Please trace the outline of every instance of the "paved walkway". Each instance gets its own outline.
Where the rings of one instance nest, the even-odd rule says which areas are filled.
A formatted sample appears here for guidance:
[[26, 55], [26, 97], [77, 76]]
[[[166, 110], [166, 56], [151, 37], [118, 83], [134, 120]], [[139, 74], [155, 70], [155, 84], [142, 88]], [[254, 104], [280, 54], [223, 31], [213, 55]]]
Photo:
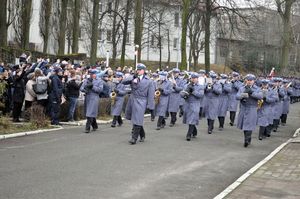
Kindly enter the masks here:
[[230, 199], [272, 199], [276, 198], [293, 199], [300, 199], [300, 141], [299, 137], [288, 144], [268, 162], [257, 170], [257, 171], [242, 183], [242, 184], [230, 194], [225, 198]]

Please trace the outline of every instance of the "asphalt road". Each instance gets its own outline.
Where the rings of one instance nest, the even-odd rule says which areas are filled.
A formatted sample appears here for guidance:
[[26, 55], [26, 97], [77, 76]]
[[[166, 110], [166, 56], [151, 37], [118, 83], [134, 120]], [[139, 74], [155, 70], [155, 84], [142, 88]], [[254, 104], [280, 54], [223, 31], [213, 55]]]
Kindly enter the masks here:
[[89, 134], [83, 134], [83, 127], [69, 128], [60, 131], [4, 140], [0, 140], [0, 199], [7, 199], [108, 199], [112, 198], [161, 199], [205, 199], [212, 198], [218, 194], [245, 172], [261, 160], [282, 143], [286, 141], [299, 126], [300, 110], [300, 104], [292, 105], [288, 121], [288, 126], [280, 127], [279, 132], [273, 134], [271, 138], [263, 141], [257, 140], [257, 131], [255, 132], [252, 145], [248, 148], [243, 147], [243, 133], [235, 127], [226, 126], [224, 131], [220, 132], [216, 130], [210, 136], [206, 132], [206, 121], [202, 120], [198, 129], [199, 137], [189, 142], [185, 141], [187, 127], [181, 124], [181, 118], [175, 128], [167, 127], [159, 131], [155, 130], [156, 122], [151, 122], [147, 118], [145, 123], [146, 141], [133, 146], [127, 144], [131, 128], [130, 123], [126, 121], [124, 127], [112, 129], [109, 125], [100, 126], [100, 130]]

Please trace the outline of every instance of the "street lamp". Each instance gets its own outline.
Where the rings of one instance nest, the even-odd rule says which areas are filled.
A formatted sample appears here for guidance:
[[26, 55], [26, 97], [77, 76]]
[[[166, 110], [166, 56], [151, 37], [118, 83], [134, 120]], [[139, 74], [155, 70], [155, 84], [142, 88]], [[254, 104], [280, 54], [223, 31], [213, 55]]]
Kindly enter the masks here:
[[138, 59], [138, 55], [139, 45], [135, 45], [135, 62], [136, 68], [137, 70]]
[[110, 51], [109, 50], [105, 51], [107, 52], [106, 57], [106, 66], [108, 69], [109, 65], [109, 55]]

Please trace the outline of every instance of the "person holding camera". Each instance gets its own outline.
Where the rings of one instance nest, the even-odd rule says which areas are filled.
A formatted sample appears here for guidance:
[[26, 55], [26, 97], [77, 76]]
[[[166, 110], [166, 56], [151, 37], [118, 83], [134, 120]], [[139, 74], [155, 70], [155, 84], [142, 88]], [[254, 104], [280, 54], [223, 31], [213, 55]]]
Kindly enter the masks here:
[[99, 105], [99, 94], [102, 92], [103, 88], [103, 84], [102, 80], [97, 78], [97, 71], [95, 70], [89, 70], [89, 74], [90, 76], [86, 79], [84, 81], [82, 85], [81, 86], [80, 91], [84, 93], [85, 95], [84, 105], [87, 122], [86, 121], [85, 133], [90, 133], [90, 129], [92, 125], [93, 131], [97, 131], [98, 127], [96, 119], [98, 115]]
[[248, 147], [248, 145], [252, 143], [251, 142], [252, 131], [254, 131], [256, 127], [257, 121], [257, 116], [258, 100], [262, 100], [263, 98], [263, 94], [260, 88], [254, 84], [255, 82], [256, 77], [252, 74], [248, 74], [245, 78], [246, 80], [245, 84], [240, 88], [236, 96], [236, 100], [240, 100], [240, 109], [238, 117], [237, 126], [240, 129], [244, 131], [244, 147]]

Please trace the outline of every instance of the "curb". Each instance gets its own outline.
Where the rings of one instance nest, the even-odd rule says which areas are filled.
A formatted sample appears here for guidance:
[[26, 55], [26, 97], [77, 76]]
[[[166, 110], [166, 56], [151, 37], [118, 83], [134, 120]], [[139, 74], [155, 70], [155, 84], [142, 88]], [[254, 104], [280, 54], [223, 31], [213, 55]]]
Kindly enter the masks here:
[[[71, 122], [60, 122], [61, 124], [71, 126], [83, 126], [85, 124], [86, 120], [79, 120], [81, 121]], [[109, 124], [113, 121], [112, 119], [107, 121], [101, 120], [97, 120], [97, 124]], [[145, 114], [144, 117], [146, 118], [151, 116], [151, 114]], [[125, 118], [121, 118], [124, 120], [125, 120]]]
[[295, 138], [299, 136], [300, 134], [300, 128], [298, 128], [295, 132], [292, 137]]
[[41, 133], [54, 131], [61, 130], [64, 128], [62, 127], [56, 127], [58, 128], [50, 129], [46, 129], [31, 131], [16, 133], [4, 135], [0, 135], [0, 140], [4, 140], [5, 139], [18, 137], [32, 135]]
[[[215, 195], [214, 199], [222, 199], [224, 198], [233, 191], [239, 186], [249, 177], [255, 172], [262, 166], [268, 162], [270, 160], [278, 153], [288, 144], [291, 142], [292, 142], [293, 139], [289, 139], [278, 147], [265, 158], [250, 169], [240, 177], [233, 183], [226, 188], [226, 189], [216, 196]], [[296, 132], [299, 130], [300, 132], [299, 128]]]

